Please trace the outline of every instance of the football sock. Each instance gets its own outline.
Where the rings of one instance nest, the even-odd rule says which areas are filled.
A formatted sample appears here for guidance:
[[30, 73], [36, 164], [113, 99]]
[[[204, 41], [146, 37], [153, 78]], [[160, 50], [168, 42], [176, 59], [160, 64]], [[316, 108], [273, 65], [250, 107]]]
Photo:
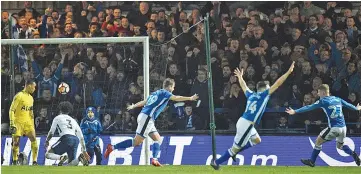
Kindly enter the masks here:
[[321, 150], [315, 149], [314, 148], [311, 156], [311, 160], [314, 164]]
[[249, 140], [246, 145], [241, 148], [239, 152], [241, 152], [253, 146], [251, 142]]
[[32, 157], [33, 162], [36, 161], [37, 161], [38, 151], [38, 147], [36, 139], [35, 141], [31, 142]]
[[77, 166], [79, 163], [79, 159], [77, 158], [73, 160], [67, 165], [72, 166]]
[[113, 146], [113, 149], [118, 149], [132, 147], [133, 145], [133, 139], [130, 139], [123, 141]]
[[348, 147], [350, 146], [344, 145], [342, 148], [343, 151], [348, 154], [351, 155], [353, 154], [353, 151]]
[[13, 144], [12, 149], [12, 153], [13, 161], [17, 161], [18, 159], [19, 150], [19, 146], [14, 146]]
[[227, 149], [226, 151], [220, 158], [215, 161], [217, 165], [221, 164], [227, 160], [231, 157], [231, 155]]
[[158, 155], [160, 151], [160, 145], [158, 141], [155, 141], [152, 147], [153, 147], [152, 150], [153, 155], [153, 159], [157, 159]]
[[62, 155], [58, 155], [54, 153], [46, 153], [46, 158], [54, 160], [60, 160], [61, 156]]

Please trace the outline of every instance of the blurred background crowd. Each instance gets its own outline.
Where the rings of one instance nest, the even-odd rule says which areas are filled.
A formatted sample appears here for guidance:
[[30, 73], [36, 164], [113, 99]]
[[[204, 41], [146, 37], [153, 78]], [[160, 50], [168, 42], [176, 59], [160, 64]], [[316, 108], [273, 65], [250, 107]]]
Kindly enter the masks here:
[[[245, 109], [246, 99], [233, 73], [236, 67], [245, 69], [244, 77], [250, 89], [255, 91], [255, 84], [262, 79], [272, 83], [287, 70], [292, 61], [297, 61], [295, 71], [282, 87], [272, 95], [265, 114], [260, 125], [260, 129], [286, 133], [299, 132], [317, 133], [328, 124], [322, 109], [289, 117], [284, 111], [285, 107], [297, 108], [311, 104], [318, 99], [317, 89], [320, 84], [325, 83], [329, 85], [332, 93], [355, 105], [361, 101], [361, 3], [357, 2], [217, 2], [101, 2], [94, 1], [70, 2], [36, 2], [40, 7], [30, 1], [23, 2], [2, 2], [1, 25], [1, 39], [121, 37], [150, 36], [150, 92], [161, 88], [162, 82], [167, 77], [175, 79], [176, 85], [174, 94], [187, 96], [196, 93], [200, 96], [199, 103], [170, 103], [168, 108], [156, 122], [158, 129], [162, 131], [184, 130], [209, 130], [208, 79], [205, 52], [203, 17], [210, 13], [211, 54], [213, 89], [217, 130], [235, 130], [235, 123]], [[26, 79], [36, 79], [38, 85], [34, 97], [35, 126], [38, 132], [48, 131], [53, 118], [58, 114], [56, 108], [59, 102], [66, 100], [72, 102], [77, 109], [73, 114], [80, 122], [87, 106], [93, 106], [100, 109], [100, 119], [105, 131], [119, 132], [134, 131], [137, 125], [136, 118], [140, 110], [126, 111], [126, 106], [143, 99], [143, 49], [141, 43], [97, 44], [18, 45], [11, 48], [5, 45], [1, 46], [1, 96], [2, 132], [6, 133], [6, 127], [9, 121], [8, 113], [12, 97], [10, 93], [10, 55], [15, 58], [15, 92], [22, 90]], [[350, 133], [361, 133], [361, 116], [359, 112], [345, 109], [344, 114]], [[60, 94], [56, 89], [61, 82], [69, 83], [71, 91], [66, 95]], [[14, 10], [10, 3], [23, 3], [23, 9]]]

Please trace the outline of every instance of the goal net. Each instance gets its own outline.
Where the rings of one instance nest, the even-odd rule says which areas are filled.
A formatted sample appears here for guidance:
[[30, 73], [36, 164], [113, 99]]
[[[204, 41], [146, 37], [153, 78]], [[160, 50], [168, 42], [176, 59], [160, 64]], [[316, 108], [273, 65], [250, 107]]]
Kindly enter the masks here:
[[[134, 132], [137, 125], [137, 115], [141, 110], [126, 111], [127, 105], [137, 102], [147, 97], [149, 93], [162, 87], [162, 82], [165, 78], [167, 61], [166, 56], [167, 47], [163, 45], [158, 45], [149, 46], [149, 37], [107, 37], [105, 38], [67, 38], [45, 39], [3, 39], [1, 45], [2, 59], [2, 102], [9, 104], [16, 93], [23, 89], [24, 81], [31, 78], [35, 79], [37, 86], [34, 96], [34, 107], [36, 132], [46, 132], [50, 129], [52, 118], [58, 114], [57, 107], [60, 101], [69, 101], [73, 104], [74, 110], [73, 114], [79, 123], [84, 116], [87, 107], [99, 108], [98, 117], [102, 124], [104, 132], [114, 132], [125, 133]], [[149, 143], [147, 139], [143, 145], [143, 151], [140, 164], [149, 164]], [[70, 91], [60, 91], [59, 85], [63, 82], [69, 85]]]

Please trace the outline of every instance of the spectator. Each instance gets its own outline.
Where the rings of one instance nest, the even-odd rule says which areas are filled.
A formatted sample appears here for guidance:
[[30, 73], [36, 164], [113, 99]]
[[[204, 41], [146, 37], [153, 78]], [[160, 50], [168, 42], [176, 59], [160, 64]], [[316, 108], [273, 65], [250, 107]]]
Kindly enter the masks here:
[[194, 94], [198, 94], [199, 98], [198, 103], [200, 103], [195, 109], [195, 113], [201, 117], [199, 118], [203, 121], [202, 122], [200, 125], [202, 130], [203, 129], [207, 129], [207, 128], [209, 124], [209, 105], [208, 98], [209, 100], [207, 83], [208, 80], [206, 78], [206, 70], [202, 69], [199, 69], [198, 71], [198, 75], [193, 84], [191, 89], [191, 93]]
[[43, 90], [46, 89], [50, 89], [51, 91], [52, 97], [55, 97], [56, 95], [58, 80], [60, 79], [60, 75], [63, 67], [65, 56], [63, 56], [60, 62], [58, 67], [53, 76], [51, 76], [51, 68], [49, 67], [44, 67], [43, 72], [44, 73], [40, 74], [41, 69], [39, 67], [34, 58], [34, 51], [30, 51], [29, 56], [31, 58], [33, 70], [34, 70], [35, 74], [34, 74], [36, 79], [38, 83], [38, 87], [37, 89], [38, 91], [37, 98], [40, 98], [41, 95]]
[[10, 17], [9, 19], [9, 12], [5, 11], [2, 11], [1, 14], [1, 29], [2, 27], [1, 35], [1, 39], [9, 39], [10, 35], [9, 34], [10, 30], [9, 21]]
[[114, 130], [113, 125], [112, 118], [110, 114], [106, 113], [106, 115], [105, 113], [103, 117], [102, 126], [104, 131], [111, 131], [113, 128]]
[[302, 16], [309, 17], [313, 15], [318, 15], [322, 13], [321, 11], [322, 9], [312, 4], [312, 1], [307, 1], [303, 2], [303, 5], [300, 11], [300, 13]]
[[21, 74], [15, 74], [15, 79], [14, 77], [15, 81], [15, 91], [16, 93], [19, 92], [24, 89], [25, 81], [24, 82], [23, 78]]
[[359, 116], [358, 121], [357, 121], [355, 126], [352, 128], [351, 129], [351, 133], [361, 133], [361, 116]]
[[198, 130], [202, 127], [200, 127], [200, 122], [199, 117], [195, 114], [193, 113], [192, 106], [190, 103], [188, 103], [185, 105], [184, 112], [185, 110], [184, 115], [185, 113], [184, 119], [186, 126], [185, 124], [185, 129], [188, 130]]
[[184, 94], [189, 93], [189, 88], [187, 91], [186, 87], [184, 74], [182, 74], [178, 68], [177, 64], [173, 62], [174, 63], [170, 63], [168, 67], [169, 71], [169, 72], [166, 77], [174, 79], [176, 84], [175, 88], [173, 92], [173, 94], [178, 95], [186, 95]]
[[[228, 109], [229, 111], [227, 118], [229, 123], [229, 124], [234, 123], [236, 123], [240, 115], [244, 112], [246, 104], [246, 98], [237, 81], [231, 85], [229, 95], [225, 95], [227, 96], [225, 97], [223, 107]], [[232, 126], [228, 127], [231, 128]], [[234, 125], [233, 125], [234, 127], [236, 126]]]
[[52, 121], [52, 117], [50, 112], [48, 112], [48, 108], [44, 107], [42, 108], [40, 108], [39, 115], [39, 116], [35, 118], [35, 122], [36, 130], [43, 131], [48, 131], [50, 128], [49, 124], [51, 123], [48, 123]]
[[[304, 127], [305, 126], [308, 133], [313, 133], [317, 132], [321, 129], [320, 126], [323, 122], [324, 118], [322, 111], [318, 109], [319, 110], [315, 110], [311, 111], [313, 113], [303, 114], [302, 114], [295, 118], [296, 120], [296, 124], [302, 126], [300, 127]], [[309, 105], [313, 103], [312, 95], [310, 94], [305, 94], [303, 100], [303, 106]], [[301, 124], [302, 122], [303, 124], [303, 125]]]
[[[236, 80], [231, 75], [236, 66], [244, 69], [246, 80], [250, 89], [254, 88], [256, 82], [260, 80], [272, 81], [290, 65], [292, 61], [298, 62], [294, 73], [281, 88], [282, 93], [274, 94], [270, 103], [271, 108], [287, 106], [300, 107], [303, 101], [307, 103], [317, 100], [317, 87], [321, 82], [331, 85], [333, 94], [344, 99], [361, 97], [360, 84], [361, 60], [360, 62], [361, 50], [359, 34], [361, 16], [358, 9], [353, 8], [354, 3], [342, 2], [329, 2], [324, 4], [316, 2], [304, 2], [300, 4], [265, 3], [266, 9], [261, 6], [256, 10], [247, 7], [229, 8], [233, 2], [209, 2], [205, 5], [196, 3], [198, 7], [186, 6], [181, 2], [174, 3], [170, 2], [171, 14], [164, 4], [144, 2], [136, 3], [135, 9], [122, 6], [110, 7], [105, 3], [79, 2], [66, 4], [65, 9], [57, 9], [47, 8], [44, 15], [37, 12], [41, 11], [30, 2], [25, 2], [25, 8], [19, 13], [9, 14], [6, 9], [2, 9], [2, 39], [10, 37], [26, 39], [35, 38], [57, 38], [64, 37], [75, 38], [98, 37], [150, 36], [150, 90], [158, 89], [162, 79], [170, 77], [178, 81], [175, 93], [190, 94], [194, 92], [200, 95], [199, 107], [192, 107], [192, 111], [199, 116], [199, 129], [204, 129], [208, 124], [208, 90], [206, 71], [198, 69], [205, 68], [204, 23], [192, 26], [200, 21], [206, 12], [210, 12], [211, 50], [211, 60], [214, 100], [214, 106], [234, 108], [233, 104], [243, 101], [242, 94], [237, 94]], [[38, 85], [39, 89], [38, 97], [35, 102], [36, 112], [46, 109], [50, 115], [54, 114], [55, 108], [59, 101], [70, 100], [78, 108], [82, 109], [84, 102], [103, 106], [109, 115], [109, 119], [117, 122], [107, 130], [130, 130], [129, 126], [124, 128], [120, 124], [133, 123], [137, 111], [129, 113], [131, 117], [126, 116], [125, 112], [113, 118], [110, 116], [120, 109], [125, 107], [126, 103], [143, 97], [142, 90], [143, 86], [140, 74], [143, 66], [142, 49], [138, 44], [131, 45], [123, 43], [119, 44], [75, 44], [23, 46], [24, 53], [29, 53], [34, 50], [34, 60], [31, 64], [19, 62], [20, 66], [15, 66], [15, 89], [19, 91], [24, 82], [39, 74], [60, 79], [49, 86]], [[286, 121], [289, 126], [303, 128], [306, 122], [312, 132], [324, 125], [319, 122], [324, 122], [322, 114], [315, 112], [303, 117], [291, 117]], [[4, 48], [2, 54], [2, 95], [5, 102], [10, 98], [10, 74], [8, 50]], [[277, 113], [268, 113], [262, 122], [262, 128], [271, 128], [276, 130], [278, 118], [284, 115]], [[58, 95], [54, 97], [58, 81], [70, 84], [70, 92], [66, 95]], [[164, 113], [160, 120], [164, 122], [164, 130], [175, 129], [177, 125]], [[62, 70], [58, 69], [58, 61], [64, 58]], [[241, 107], [238, 107], [228, 115], [234, 117]], [[81, 118], [83, 112], [75, 111], [75, 115]], [[234, 126], [226, 122], [223, 129]], [[356, 122], [357, 119], [347, 119], [347, 122]], [[31, 55], [19, 54], [27, 59]], [[34, 61], [41, 69], [33, 66]], [[9, 20], [14, 21], [11, 27]], [[276, 9], [278, 5], [283, 11]], [[349, 115], [345, 110], [345, 118]], [[152, 10], [151, 4], [157, 9]], [[358, 11], [355, 16], [352, 11]], [[13, 33], [8, 33], [12, 27]], [[129, 85], [132, 81], [137, 84]], [[177, 36], [175, 40], [169, 40]], [[193, 12], [187, 14], [188, 10]], [[22, 78], [19, 69], [21, 68]]]
[[33, 17], [36, 19], [39, 15], [40, 16], [39, 12], [36, 11], [36, 9], [32, 8], [32, 2], [30, 1], [24, 1], [24, 9], [21, 10], [18, 14], [18, 16], [25, 16], [28, 11], [32, 16]]
[[[357, 122], [358, 115], [360, 115], [358, 111], [348, 110], [350, 109], [344, 109], [343, 111], [346, 123], [347, 122], [348, 122], [352, 123]], [[346, 101], [356, 106], [357, 106], [357, 105], [360, 101], [358, 96], [354, 93], [350, 92]]]
[[285, 117], [280, 117], [278, 123], [278, 124], [276, 128], [278, 131], [283, 132], [287, 131], [288, 127], [287, 118]]
[[89, 104], [87, 105], [99, 106], [99, 107], [104, 105], [103, 97], [105, 97], [103, 94], [103, 92], [98, 83], [94, 81], [94, 76], [92, 71], [91, 70], [87, 70], [86, 75], [86, 80], [81, 90], [81, 94], [85, 94], [84, 97], [85, 103]]

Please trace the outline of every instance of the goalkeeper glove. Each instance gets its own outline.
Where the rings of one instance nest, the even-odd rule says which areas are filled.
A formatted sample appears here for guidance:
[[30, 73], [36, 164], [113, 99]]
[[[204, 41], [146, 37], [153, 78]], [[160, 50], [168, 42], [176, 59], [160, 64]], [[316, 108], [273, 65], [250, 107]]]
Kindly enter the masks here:
[[15, 134], [17, 130], [17, 128], [13, 125], [11, 125], [9, 129], [9, 133], [11, 134]]

